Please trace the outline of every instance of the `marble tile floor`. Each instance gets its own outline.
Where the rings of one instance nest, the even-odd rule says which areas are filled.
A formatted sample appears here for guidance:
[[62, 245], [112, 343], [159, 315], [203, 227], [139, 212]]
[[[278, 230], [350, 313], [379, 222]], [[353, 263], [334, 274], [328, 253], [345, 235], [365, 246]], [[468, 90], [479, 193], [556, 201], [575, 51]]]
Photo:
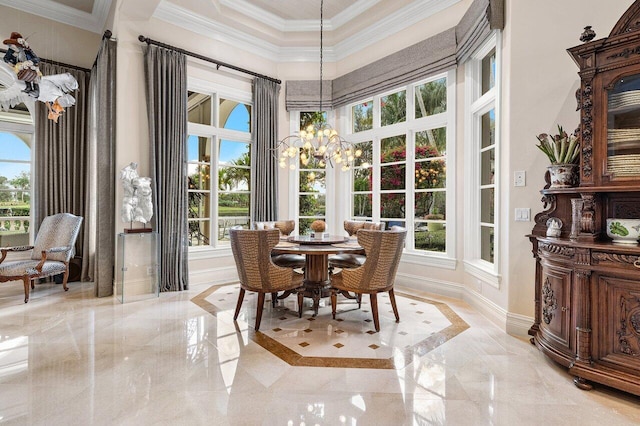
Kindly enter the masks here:
[[[414, 353], [412, 361], [394, 369], [295, 366], [272, 354], [250, 338], [249, 326], [255, 311], [255, 301], [243, 305], [242, 320], [234, 324], [228, 311], [222, 310], [213, 314], [196, 303], [198, 296], [211, 290], [211, 285], [193, 286], [189, 291], [161, 294], [160, 298], [121, 304], [114, 298], [94, 298], [92, 283], [71, 283], [69, 293], [56, 284], [39, 284], [26, 305], [22, 302], [23, 292], [20, 283], [0, 284], [0, 423], [12, 425], [461, 425], [634, 425], [640, 423], [640, 398], [601, 386], [587, 393], [576, 388], [566, 370], [546, 358], [528, 342], [508, 335], [461, 301], [399, 288], [398, 292], [446, 304], [469, 327], [427, 351]], [[266, 324], [281, 311], [268, 308], [264, 312]], [[397, 325], [386, 318], [381, 321], [382, 332]], [[320, 316], [330, 315], [330, 307], [321, 307]], [[400, 311], [401, 323], [412, 318]]]

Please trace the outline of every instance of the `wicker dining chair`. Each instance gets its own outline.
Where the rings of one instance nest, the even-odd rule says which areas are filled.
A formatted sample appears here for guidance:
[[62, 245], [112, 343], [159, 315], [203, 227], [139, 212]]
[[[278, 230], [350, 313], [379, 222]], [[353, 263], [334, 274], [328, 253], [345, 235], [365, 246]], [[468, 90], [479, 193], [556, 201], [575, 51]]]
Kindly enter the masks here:
[[362, 266], [355, 268], [346, 268], [331, 276], [331, 295], [332, 315], [335, 320], [338, 293], [352, 292], [358, 295], [369, 294], [375, 330], [380, 331], [377, 301], [377, 294], [381, 292], [388, 292], [396, 320], [399, 323], [399, 317], [393, 287], [407, 232], [406, 229], [385, 231], [360, 229], [357, 235], [359, 244], [365, 249], [366, 259]]
[[[62, 282], [64, 290], [68, 291], [67, 283], [69, 272], [69, 262], [75, 251], [75, 243], [80, 230], [83, 218], [69, 213], [59, 213], [45, 218], [42, 222], [39, 229], [33, 246], [6, 247], [1, 249], [0, 268], [0, 282], [22, 280], [24, 285], [24, 303], [29, 302], [29, 288], [35, 289], [34, 279], [63, 274]], [[5, 261], [8, 252], [32, 251], [30, 259]]]
[[[284, 220], [282, 221], [260, 222], [254, 222], [254, 229], [258, 230], [263, 229], [278, 229], [281, 236], [289, 236], [291, 232], [295, 229], [295, 220]], [[286, 253], [288, 254], [272, 254], [272, 259], [275, 264], [282, 267], [295, 268], [304, 268], [305, 264], [305, 257], [302, 255]]]
[[258, 297], [255, 330], [259, 330], [264, 304], [265, 294], [269, 293], [273, 296], [281, 291], [292, 291], [297, 293], [298, 301], [298, 316], [302, 316], [303, 297], [302, 274], [296, 273], [292, 268], [280, 267], [273, 263], [270, 255], [271, 251], [279, 242], [279, 232], [276, 228], [268, 230], [230, 230], [230, 237], [232, 250], [236, 265], [241, 287], [234, 316], [234, 321], [238, 317], [246, 291], [258, 292]]
[[[335, 255], [329, 256], [329, 267], [332, 271], [335, 268], [353, 268], [361, 266], [365, 260], [365, 253], [341, 253]], [[344, 220], [344, 228], [350, 237], [355, 236], [360, 229], [379, 230], [384, 229], [384, 222], [372, 222], [360, 221]]]

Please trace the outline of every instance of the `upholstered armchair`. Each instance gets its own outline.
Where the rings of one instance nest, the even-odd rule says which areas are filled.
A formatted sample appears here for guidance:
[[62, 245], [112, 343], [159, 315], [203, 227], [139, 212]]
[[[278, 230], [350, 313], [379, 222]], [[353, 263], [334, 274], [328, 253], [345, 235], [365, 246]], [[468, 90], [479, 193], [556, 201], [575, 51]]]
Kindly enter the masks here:
[[238, 317], [246, 291], [258, 292], [257, 310], [255, 324], [255, 331], [259, 330], [265, 298], [265, 294], [270, 293], [274, 297], [279, 291], [289, 292], [296, 292], [298, 297], [298, 314], [300, 318], [302, 314], [303, 299], [302, 274], [297, 273], [291, 268], [281, 267], [273, 263], [270, 253], [279, 242], [280, 234], [276, 228], [267, 230], [230, 230], [230, 237], [232, 250], [236, 265], [241, 287], [234, 316], [234, 321]]
[[357, 235], [359, 244], [364, 248], [366, 255], [366, 260], [360, 267], [347, 269], [343, 269], [331, 277], [331, 295], [332, 315], [335, 320], [338, 293], [345, 293], [352, 292], [358, 295], [369, 294], [374, 325], [376, 332], [380, 330], [377, 301], [377, 294], [381, 292], [388, 292], [396, 322], [400, 322], [393, 287], [407, 232], [405, 229], [384, 231], [360, 229]]
[[[258, 230], [265, 229], [278, 229], [281, 236], [289, 236], [291, 232], [295, 229], [295, 220], [285, 220], [283, 221], [259, 222], [254, 222], [254, 229]], [[286, 253], [288, 254], [273, 254], [272, 259], [275, 264], [282, 267], [295, 268], [304, 268], [305, 262], [305, 257], [301, 255]]]
[[[353, 268], [361, 266], [365, 260], [365, 255], [361, 253], [341, 253], [329, 257], [329, 265], [330, 269], [337, 268]], [[344, 228], [350, 237], [354, 237], [360, 229], [379, 230], [384, 229], [384, 222], [372, 222], [360, 221], [344, 220]]]
[[[35, 289], [34, 279], [63, 274], [63, 290], [68, 291], [67, 283], [69, 271], [69, 262], [74, 253], [74, 247], [82, 222], [84, 218], [67, 213], [61, 213], [46, 217], [41, 224], [33, 246], [10, 247], [1, 249], [0, 268], [0, 282], [23, 280], [25, 297], [24, 302], [27, 303], [29, 299], [29, 289]], [[8, 252], [32, 251], [31, 259], [5, 261]]]

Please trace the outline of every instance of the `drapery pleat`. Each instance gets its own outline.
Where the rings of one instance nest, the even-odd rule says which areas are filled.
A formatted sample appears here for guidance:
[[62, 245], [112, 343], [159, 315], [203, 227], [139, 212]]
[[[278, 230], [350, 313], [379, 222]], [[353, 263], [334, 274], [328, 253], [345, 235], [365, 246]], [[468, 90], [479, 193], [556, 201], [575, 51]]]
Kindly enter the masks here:
[[456, 55], [458, 63], [465, 62], [484, 41], [494, 29], [498, 29], [502, 30], [504, 27], [504, 0], [474, 0], [474, 1], [456, 27], [456, 40], [457, 48]]
[[114, 266], [115, 190], [114, 186], [115, 172], [116, 100], [116, 42], [104, 37], [95, 62], [91, 71], [90, 86], [89, 142], [88, 183], [86, 197], [88, 204], [87, 210], [89, 214], [85, 218], [85, 246], [89, 249], [85, 252], [89, 262], [83, 264], [83, 276], [94, 281], [95, 294], [98, 298], [113, 295], [113, 270]]
[[[318, 111], [320, 106], [320, 80], [291, 80], [286, 82], [285, 91], [285, 95], [286, 109], [290, 111]], [[322, 106], [324, 110], [329, 109], [333, 109], [332, 98], [332, 80], [323, 80]]]
[[278, 208], [278, 185], [277, 181], [278, 167], [275, 152], [278, 141], [277, 133], [278, 127], [278, 99], [280, 88], [280, 84], [261, 78], [256, 78], [253, 85], [254, 93], [253, 134], [254, 140], [252, 153], [251, 200], [252, 221], [270, 221], [277, 220]]
[[[76, 104], [66, 109], [56, 123], [48, 118], [48, 107], [42, 102], [35, 102], [35, 144], [34, 175], [34, 198], [33, 209], [35, 231], [45, 217], [59, 213], [70, 213], [87, 218], [86, 205], [88, 146], [87, 122], [89, 103], [88, 89], [89, 85], [89, 72], [82, 71], [48, 63], [41, 62], [39, 67], [44, 76], [68, 72], [78, 81], [78, 90], [72, 94], [76, 100]], [[86, 229], [82, 227], [76, 242], [75, 255], [82, 257], [83, 265], [90, 260], [82, 256], [88, 251], [84, 237]]]
[[159, 234], [160, 272], [160, 291], [179, 291], [188, 289], [188, 240], [187, 209], [188, 205], [187, 190], [186, 150], [187, 130], [187, 91], [186, 58], [182, 53], [150, 45], [145, 48], [145, 75], [147, 83], [147, 102], [151, 159], [151, 175], [153, 183], [154, 216], [151, 222]]

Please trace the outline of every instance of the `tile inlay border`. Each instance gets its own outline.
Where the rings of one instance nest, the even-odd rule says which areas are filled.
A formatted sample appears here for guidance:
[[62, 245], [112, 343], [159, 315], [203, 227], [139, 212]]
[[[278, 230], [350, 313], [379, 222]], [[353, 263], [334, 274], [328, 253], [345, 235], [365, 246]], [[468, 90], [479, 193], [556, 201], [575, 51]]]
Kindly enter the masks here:
[[[413, 345], [406, 346], [401, 355], [385, 359], [373, 358], [351, 358], [308, 356], [304, 356], [298, 353], [274, 339], [261, 332], [256, 332], [250, 324], [247, 331], [250, 339], [284, 361], [293, 366], [384, 369], [401, 369], [412, 363], [414, 355], [422, 356], [446, 342], [469, 328], [468, 324], [453, 311], [447, 304], [416, 296], [396, 291], [396, 296], [431, 304], [439, 310], [449, 321], [451, 325]], [[219, 309], [205, 298], [220, 288], [231, 285], [238, 285], [237, 281], [214, 285], [192, 298], [192, 302], [213, 316], [217, 316]], [[236, 323], [236, 333], [241, 332]]]

